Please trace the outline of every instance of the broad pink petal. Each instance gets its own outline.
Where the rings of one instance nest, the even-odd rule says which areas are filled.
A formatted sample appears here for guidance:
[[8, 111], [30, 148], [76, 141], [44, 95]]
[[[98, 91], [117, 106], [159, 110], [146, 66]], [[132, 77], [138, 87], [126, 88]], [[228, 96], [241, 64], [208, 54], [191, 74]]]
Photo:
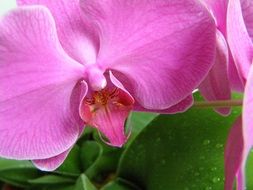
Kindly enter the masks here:
[[0, 25], [0, 139], [1, 143], [0, 150], [0, 156], [8, 158], [21, 159], [42, 159], [55, 156], [67, 150], [74, 144], [78, 137], [79, 133], [79, 128], [82, 124], [79, 115], [78, 111], [81, 95], [81, 91], [77, 90], [79, 86], [77, 83], [83, 72], [83, 66], [79, 64], [67, 56], [59, 43], [56, 32], [54, 21], [48, 9], [41, 6], [31, 6], [29, 7], [23, 7], [12, 11], [1, 20]]
[[[198, 1], [187, 0], [147, 1], [149, 0], [137, 1], [133, 0], [123, 1], [119, 1], [109, 0], [105, 1], [91, 0], [81, 0], [81, 5], [85, 14], [94, 24], [94, 26], [99, 32], [101, 43], [97, 62], [103, 70], [110, 69], [123, 73], [132, 86], [132, 89], [127, 89], [141, 106], [147, 109], [166, 109], [185, 98], [197, 87], [212, 65], [215, 51], [215, 25], [212, 17], [204, 6]], [[123, 84], [125, 87], [125, 81], [118, 78]]]
[[[239, 171], [239, 169], [242, 163], [242, 157], [244, 145], [243, 138], [242, 120], [241, 116], [237, 118], [237, 119], [232, 127], [228, 137], [226, 146], [225, 151], [225, 190], [233, 190], [233, 185], [237, 175]], [[239, 181], [243, 180], [239, 176]]]
[[249, 35], [252, 40], [253, 38], [253, 1], [249, 0], [240, 0], [242, 8], [242, 12], [245, 24]]
[[217, 27], [223, 34], [226, 34], [226, 18], [227, 8], [228, 0], [204, 0], [204, 1], [207, 5], [207, 6], [214, 16], [216, 21]]
[[47, 7], [50, 11], [55, 19], [56, 23], [57, 30], [60, 41], [65, 51], [73, 58], [79, 62], [84, 64], [87, 63], [96, 63], [96, 57], [98, 49], [98, 42], [95, 34], [89, 26], [88, 22], [82, 19], [81, 12], [79, 4], [79, 0], [17, 0], [19, 5], [43, 5]]
[[63, 165], [63, 163], [70, 151], [70, 149], [58, 155], [51, 158], [38, 160], [34, 160], [32, 161], [34, 165], [38, 168], [43, 171], [53, 171], [57, 169], [62, 163]]
[[253, 45], [250, 37], [247, 31], [242, 13], [241, 5], [240, 0], [229, 0], [228, 6], [227, 19], [227, 38], [230, 49], [239, 74], [242, 79], [246, 80], [249, 71], [253, 56]]
[[[55, 170], [62, 165], [65, 160], [70, 152], [72, 148], [72, 147], [62, 153], [53, 157], [48, 158], [44, 159], [31, 160], [33, 161], [31, 162], [35, 165], [34, 166], [43, 171], [53, 171]], [[83, 98], [85, 97], [87, 92], [85, 89], [87, 89], [87, 86], [86, 82], [82, 81], [79, 90], [77, 87], [78, 92], [82, 91], [81, 94], [81, 98]], [[83, 131], [85, 127], [86, 126], [82, 125], [79, 130], [79, 137], [81, 136]], [[76, 93], [74, 98], [78, 100], [80, 99], [80, 98], [77, 93]], [[80, 102], [79, 100], [78, 103]]]
[[149, 112], [153, 112], [163, 114], [171, 114], [182, 113], [188, 110], [193, 104], [193, 99], [192, 95], [187, 96], [184, 100], [183, 100], [167, 109], [163, 110], [154, 110], [146, 109], [142, 107], [137, 103], [135, 105], [133, 109], [135, 111]]
[[[119, 147], [123, 146], [128, 137], [125, 133], [124, 125], [125, 127], [125, 122], [129, 114], [133, 107], [134, 100], [130, 94], [126, 91], [121, 83], [115, 78], [111, 72], [109, 72], [110, 82], [104, 90], [100, 92], [92, 92], [95, 93], [106, 93], [106, 95], [110, 95], [111, 98], [108, 99], [105, 104], [101, 103], [100, 101], [104, 101], [105, 98], [102, 98], [98, 103], [95, 98], [91, 100], [94, 103], [90, 103], [90, 98], [86, 98], [81, 102], [80, 109], [80, 115], [86, 124], [90, 125], [98, 129], [100, 133], [101, 133], [107, 138], [108, 142], [107, 144], [114, 146]], [[101, 95], [95, 95], [94, 97], [103, 96]]]
[[[226, 41], [223, 36], [222, 33], [217, 30], [217, 38], [216, 40], [217, 44], [216, 53], [216, 57], [215, 62], [213, 67], [210, 71], [208, 75], [204, 80], [199, 87], [199, 89], [201, 93], [207, 101], [223, 100], [227, 100], [231, 99], [231, 94], [230, 85], [228, 77], [228, 72], [227, 68], [228, 64], [228, 48], [226, 42]], [[221, 109], [216, 109], [216, 111], [223, 115], [228, 115], [230, 112], [230, 108], [219, 108]]]

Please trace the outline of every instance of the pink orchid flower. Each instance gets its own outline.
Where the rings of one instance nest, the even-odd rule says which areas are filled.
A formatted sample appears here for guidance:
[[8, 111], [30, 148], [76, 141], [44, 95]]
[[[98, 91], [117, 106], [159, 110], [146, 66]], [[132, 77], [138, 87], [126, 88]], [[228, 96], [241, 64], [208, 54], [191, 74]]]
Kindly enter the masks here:
[[[226, 17], [228, 0], [203, 0], [203, 2], [207, 7], [212, 14], [216, 22], [217, 29], [216, 34], [216, 57], [214, 61], [215, 62], [213, 67], [205, 79], [199, 87], [200, 92], [207, 101], [226, 100], [231, 100], [231, 88], [238, 91], [242, 91], [243, 87], [242, 86], [235, 68], [233, 59], [230, 52], [226, 39]], [[230, 108], [219, 108], [215, 110], [222, 115], [226, 115], [230, 114]]]
[[229, 0], [228, 4], [227, 19], [227, 37], [228, 41], [231, 51], [239, 76], [242, 82], [245, 87], [244, 94], [243, 107], [242, 116], [238, 118], [231, 130], [227, 143], [225, 154], [225, 175], [226, 173], [225, 188], [227, 190], [232, 190], [234, 182], [235, 178], [237, 182], [237, 190], [245, 190], [245, 174], [244, 170], [249, 152], [253, 145], [252, 134], [253, 136], [252, 116], [253, 106], [252, 102], [253, 98], [253, 91], [252, 87], [253, 79], [253, 69], [252, 65], [253, 55], [253, 46], [252, 42], [253, 32], [253, 2], [246, 0]]
[[[227, 46], [227, 41], [226, 43], [227, 37], [227, 14], [228, 0], [222, 0], [218, 1], [214, 0], [203, 0], [205, 5], [207, 6], [213, 15], [216, 22], [217, 28], [217, 46], [218, 52], [217, 52], [220, 68], [214, 70], [218, 73], [223, 73], [215, 77], [218, 79], [213, 79], [219, 82], [220, 87], [215, 87], [216, 88], [220, 90], [218, 92], [216, 89], [216, 94], [217, 98], [215, 99], [221, 100], [227, 97], [231, 97], [229, 95], [228, 85], [230, 85], [231, 89], [235, 91], [242, 92], [243, 92], [245, 84], [239, 73], [239, 72], [235, 63], [232, 54], [231, 56], [230, 46]], [[223, 93], [221, 89], [222, 89], [221, 86], [225, 87], [224, 88]], [[224, 65], [227, 65], [227, 68], [225, 69]], [[228, 83], [227, 79], [228, 77], [229, 81]], [[221, 75], [225, 75], [226, 76], [221, 76]]]
[[127, 141], [127, 136], [124, 131], [124, 123], [131, 110], [146, 111], [155, 111], [163, 113], [171, 113], [183, 111], [192, 105], [191, 93], [199, 84], [211, 67], [215, 51], [215, 25], [211, 16], [204, 6], [198, 0], [172, 0], [152, 1], [144, 0], [140, 1], [128, 0], [71, 0], [18, 0], [20, 7], [8, 13], [0, 22], [0, 156], [13, 159], [25, 159], [32, 160], [37, 167], [43, 170], [54, 170], [63, 162], [71, 148], [77, 140], [86, 124], [92, 125], [100, 131], [111, 145], [120, 147]]

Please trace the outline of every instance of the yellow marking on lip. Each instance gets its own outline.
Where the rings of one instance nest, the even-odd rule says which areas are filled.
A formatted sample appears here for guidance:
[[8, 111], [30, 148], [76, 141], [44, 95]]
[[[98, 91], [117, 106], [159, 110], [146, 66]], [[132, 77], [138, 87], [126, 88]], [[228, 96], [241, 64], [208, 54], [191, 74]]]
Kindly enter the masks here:
[[[117, 98], [117, 97], [119, 93], [119, 92], [118, 88], [114, 88], [113, 90], [103, 89], [104, 90], [94, 92], [91, 98], [88, 98], [84, 101], [89, 105], [99, 105], [106, 106], [110, 100]], [[118, 101], [113, 101], [116, 102]]]

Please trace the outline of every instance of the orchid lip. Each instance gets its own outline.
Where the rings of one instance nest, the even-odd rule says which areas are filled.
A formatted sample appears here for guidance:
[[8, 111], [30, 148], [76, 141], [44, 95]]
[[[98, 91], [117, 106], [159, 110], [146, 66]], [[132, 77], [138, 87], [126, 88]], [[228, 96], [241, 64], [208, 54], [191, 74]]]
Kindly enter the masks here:
[[89, 105], [94, 105], [107, 106], [108, 102], [112, 99], [118, 95], [118, 90], [119, 89], [115, 88], [112, 90], [104, 89], [99, 91], [95, 91], [93, 94], [92, 98], [88, 98], [84, 101]]
[[80, 115], [84, 122], [98, 129], [100, 136], [102, 141], [109, 145], [117, 147], [122, 147], [127, 140], [129, 135], [125, 135], [125, 122], [129, 114], [133, 107], [132, 97], [129, 97], [129, 95], [121, 89], [117, 87], [107, 87], [99, 91], [93, 91], [91, 95], [83, 100], [81, 106]]

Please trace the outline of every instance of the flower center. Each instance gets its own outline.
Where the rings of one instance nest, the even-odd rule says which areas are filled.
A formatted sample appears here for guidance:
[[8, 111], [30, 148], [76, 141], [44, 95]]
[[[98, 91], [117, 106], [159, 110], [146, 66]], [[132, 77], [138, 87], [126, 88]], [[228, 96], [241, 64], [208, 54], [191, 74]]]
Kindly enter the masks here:
[[118, 88], [115, 88], [111, 89], [103, 89], [99, 91], [95, 91], [92, 96], [91, 98], [87, 98], [85, 99], [85, 103], [91, 107], [91, 112], [94, 112], [101, 107], [105, 107], [110, 103], [114, 104], [115, 105], [122, 105], [119, 101], [119, 99], [117, 98], [119, 94], [119, 90]]
[[87, 71], [89, 83], [92, 89], [92, 90], [96, 91], [100, 91], [106, 87], [107, 83], [107, 82], [102, 70], [101, 70], [95, 65], [95, 66], [93, 65], [89, 67], [88, 66]]
[[106, 143], [115, 146], [120, 147], [124, 144], [128, 137], [125, 134], [125, 122], [132, 108], [133, 108], [134, 100], [128, 93], [121, 89], [115, 86], [107, 87], [98, 91], [92, 91], [89, 97], [86, 97], [82, 103], [80, 109], [80, 115], [83, 121], [87, 124], [98, 129], [101, 134], [106, 138]]

